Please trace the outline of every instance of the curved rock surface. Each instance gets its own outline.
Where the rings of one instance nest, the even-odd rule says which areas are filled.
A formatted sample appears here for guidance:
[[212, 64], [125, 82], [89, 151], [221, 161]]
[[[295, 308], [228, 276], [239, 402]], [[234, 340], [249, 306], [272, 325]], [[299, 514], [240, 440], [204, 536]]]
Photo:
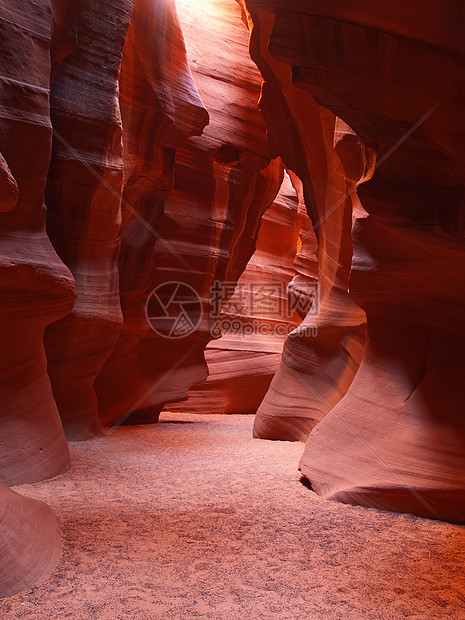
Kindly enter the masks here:
[[0, 211], [3, 212], [9, 211], [15, 207], [18, 200], [19, 192], [17, 184], [4, 158], [0, 152]]
[[160, 350], [154, 353], [152, 342], [155, 336], [147, 320], [146, 301], [153, 287], [152, 280], [157, 258], [154, 248], [157, 239], [177, 258], [177, 253], [157, 231], [166, 199], [173, 187], [175, 148], [188, 137], [201, 134], [208, 121], [208, 114], [199, 95], [188, 66], [185, 45], [174, 1], [162, 2], [138, 0], [127, 36], [122, 66], [120, 98], [123, 118], [125, 174], [121, 247], [119, 260], [121, 299], [124, 318], [123, 329], [110, 358], [96, 382], [100, 415], [105, 422], [118, 420], [129, 423], [156, 421], [157, 413], [152, 405], [163, 401], [170, 389], [167, 379], [173, 374], [178, 378], [185, 374], [186, 387], [191, 384], [188, 360], [172, 341], [166, 347], [160, 337]]
[[[237, 283], [232, 282], [228, 285], [235, 290], [233, 295], [221, 308], [218, 319], [218, 327], [221, 337], [207, 345], [205, 354], [209, 375], [205, 381], [195, 386], [189, 391], [187, 402], [166, 406], [171, 411], [184, 411], [200, 413], [255, 413], [268, 390], [271, 381], [278, 368], [286, 335], [298, 325], [301, 319], [288, 301], [287, 288], [295, 273], [294, 260], [300, 237], [308, 232], [309, 220], [301, 205], [287, 173], [278, 195], [273, 203], [263, 215], [258, 234], [255, 251]], [[303, 262], [310, 267], [317, 263], [314, 251]]]
[[[48, 101], [51, 69], [49, 52], [52, 34], [51, 3], [7, 0], [0, 13], [0, 54], [2, 58], [0, 73], [0, 247], [0, 347], [3, 353], [0, 359], [0, 481], [10, 484], [39, 481], [64, 472], [69, 465], [69, 452], [48, 377], [43, 337], [45, 327], [70, 311], [75, 297], [74, 278], [58, 257], [45, 233], [44, 191], [51, 150], [51, 130]], [[61, 544], [57, 520], [45, 503], [35, 508], [35, 502], [10, 490], [0, 482], [0, 597], [12, 595], [48, 575], [58, 560]]]
[[[212, 373], [209, 381], [192, 389], [192, 410], [255, 411], [277, 365], [283, 338], [241, 338], [218, 330], [218, 318], [238, 319], [239, 327], [276, 325], [276, 319], [261, 311], [236, 314], [243, 284], [281, 283], [275, 302], [290, 298], [296, 314], [281, 319], [286, 326], [303, 322], [287, 337], [278, 370], [257, 413], [255, 436], [308, 441], [299, 467], [316, 492], [327, 498], [465, 523], [465, 365], [464, 361], [465, 185], [463, 64], [465, 7], [459, 0], [400, 1], [336, 0], [328, 4], [310, 0], [207, 0], [196, 6], [186, 0], [79, 0], [4, 0], [0, 15], [0, 345], [4, 353], [0, 360], [0, 595], [13, 593], [45, 575], [59, 556], [57, 521], [45, 505], [35, 506], [5, 486], [38, 481], [63, 473], [69, 465], [68, 439], [85, 439], [100, 432], [100, 422], [155, 422], [163, 405], [186, 399], [190, 387], [206, 377], [205, 346]], [[285, 185], [277, 200], [285, 169], [290, 171], [294, 190]], [[305, 204], [312, 226], [298, 210]]]
[[48, 100], [50, 81], [50, 45], [52, 34], [51, 3], [9, 0], [4, 4], [0, 18], [0, 53], [3, 60], [0, 72], [0, 147], [2, 151], [0, 185], [1, 206], [0, 211], [0, 344], [3, 353], [0, 361], [0, 481], [9, 484], [39, 481], [66, 471], [69, 460], [69, 453], [47, 373], [47, 364], [42, 340], [45, 327], [70, 311], [75, 297], [73, 277], [58, 257], [45, 233], [45, 211], [44, 198], [45, 182], [50, 159], [52, 133], [50, 124]]
[[157, 264], [153, 246], [160, 236], [157, 230], [166, 198], [173, 187], [175, 149], [189, 137], [200, 135], [209, 119], [192, 78], [188, 65], [184, 40], [174, 1], [137, 0], [126, 39], [121, 69], [119, 95], [123, 125], [124, 187], [122, 209], [121, 245], [119, 263], [121, 304], [124, 317], [123, 335], [130, 331], [144, 330], [148, 328], [145, 312], [145, 302], [151, 287], [152, 272]]
[[[355, 138], [348, 149], [350, 156], [338, 152], [337, 144], [345, 133], [341, 127], [336, 131], [336, 116], [318, 105], [310, 95], [292, 84], [290, 67], [271, 56], [267, 49], [268, 40], [273, 30], [273, 15], [255, 7], [254, 2], [247, 2], [247, 18], [251, 32], [251, 55], [265, 79], [259, 104], [267, 123], [269, 139], [287, 166], [302, 182], [304, 199], [313, 227], [302, 239], [305, 253], [307, 244], [313, 245], [313, 232], [317, 243], [318, 278], [317, 297], [312, 303], [313, 292], [307, 301], [309, 307], [300, 326], [288, 338], [284, 347], [281, 365], [257, 414], [253, 435], [260, 438], [295, 440], [305, 440], [312, 429], [342, 397], [352, 381], [361, 359], [365, 337], [365, 316], [347, 294], [352, 253], [351, 218], [354, 196], [351, 191], [364, 172], [365, 153]], [[303, 276], [295, 278], [294, 289], [299, 284], [316, 279]]]
[[77, 12], [69, 2], [60, 17], [64, 20], [63, 30], [73, 46], [63, 58], [63, 36], [57, 36], [51, 50], [55, 70], [51, 90], [51, 118], [54, 130], [53, 149], [46, 190], [47, 216], [47, 232], [55, 248], [76, 279], [77, 297], [72, 313], [47, 329], [45, 340], [49, 374], [54, 394], [68, 439], [73, 440], [89, 438], [100, 431], [97, 402], [92, 384], [114, 346], [122, 321], [119, 297], [117, 258], [121, 219], [121, 197], [123, 177], [122, 128], [118, 94], [118, 78], [124, 44], [133, 6], [133, 0], [118, 0], [109, 4], [103, 1], [87, 0], [81, 2]]
[[[138, 297], [131, 297], [129, 269], [133, 271], [135, 230], [133, 221], [126, 226], [127, 245], [121, 256], [123, 280], [128, 276], [128, 293], [123, 307], [129, 319], [113, 353], [96, 382], [102, 418], [108, 423], [123, 419], [128, 423], [155, 422], [164, 403], [185, 400], [189, 388], [206, 377], [207, 371], [203, 353], [206, 345], [214, 336], [212, 331], [215, 321], [211, 314], [211, 287], [216, 283], [236, 283], [254, 250], [261, 216], [274, 199], [282, 180], [282, 166], [267, 146], [265, 126], [257, 108], [261, 77], [249, 57], [247, 32], [240, 20], [240, 9], [234, 2], [224, 0], [195, 6], [184, 2], [176, 2], [194, 81], [188, 82], [188, 68], [185, 64], [184, 48], [172, 41], [174, 57], [180, 53], [182, 73], [189, 97], [184, 105], [190, 105], [191, 122], [177, 128], [181, 133], [195, 126], [200, 130], [206, 121], [206, 112], [201, 108], [197, 90], [209, 115], [209, 123], [200, 137], [193, 137], [178, 146], [173, 168], [173, 153], [166, 153], [164, 174], [173, 174], [173, 189], [165, 199], [164, 212], [157, 229], [156, 239]], [[187, 284], [200, 299], [199, 324], [185, 338], [167, 338], [151, 330], [143, 313], [151, 290], [171, 282]], [[173, 147], [172, 136], [162, 134], [162, 141]], [[186, 116], [179, 112], [177, 123]]]
[[61, 541], [58, 520], [49, 507], [45, 504], [23, 496], [0, 484], [0, 598], [10, 596], [49, 576], [59, 559], [61, 547]]
[[[464, 44], [459, 32], [464, 23], [465, 9], [460, 2], [430, 2], [426, 12], [421, 2], [410, 3], [407, 11], [402, 3], [336, 2], [325, 8], [318, 2], [272, 2], [277, 11], [270, 43], [270, 53], [293, 67], [293, 82], [349, 124], [377, 160], [373, 177], [357, 189], [367, 216], [357, 219], [354, 230], [355, 251], [350, 286], [352, 298], [366, 311], [368, 322], [368, 345], [359, 371], [346, 395], [310, 435], [300, 467], [318, 493], [341, 501], [408, 512], [463, 523], [465, 519], [464, 497], [465, 431], [463, 412], [464, 393], [463, 328], [464, 299], [461, 283], [465, 271], [464, 216], [464, 141], [462, 71]], [[383, 64], [383, 71], [374, 71], [375, 63]], [[335, 52], [334, 42], [339, 41], [340, 53]]]

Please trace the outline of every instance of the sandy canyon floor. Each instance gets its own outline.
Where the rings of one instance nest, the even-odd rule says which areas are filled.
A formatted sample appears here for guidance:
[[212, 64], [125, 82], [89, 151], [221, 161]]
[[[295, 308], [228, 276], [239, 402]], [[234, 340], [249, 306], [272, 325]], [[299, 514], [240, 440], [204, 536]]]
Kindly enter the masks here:
[[465, 528], [405, 515], [392, 514], [324, 501], [299, 483], [297, 467], [304, 444], [252, 440], [253, 416], [184, 415], [164, 412], [159, 425], [116, 428], [105, 440], [71, 444], [73, 463], [88, 455], [69, 475], [38, 484], [17, 487], [24, 495], [45, 499], [61, 519], [64, 554], [54, 574], [40, 585], [0, 602], [0, 618], [97, 620], [190, 618], [235, 619], [311, 619], [465, 619]]

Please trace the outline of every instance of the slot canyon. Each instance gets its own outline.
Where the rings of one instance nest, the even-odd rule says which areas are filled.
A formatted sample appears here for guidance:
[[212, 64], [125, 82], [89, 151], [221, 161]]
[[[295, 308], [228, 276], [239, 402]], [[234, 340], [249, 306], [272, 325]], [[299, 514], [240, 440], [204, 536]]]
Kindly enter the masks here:
[[143, 0], [1, 0], [0, 13], [0, 618], [142, 619], [184, 618], [464, 619], [465, 606], [465, 3], [457, 0]]

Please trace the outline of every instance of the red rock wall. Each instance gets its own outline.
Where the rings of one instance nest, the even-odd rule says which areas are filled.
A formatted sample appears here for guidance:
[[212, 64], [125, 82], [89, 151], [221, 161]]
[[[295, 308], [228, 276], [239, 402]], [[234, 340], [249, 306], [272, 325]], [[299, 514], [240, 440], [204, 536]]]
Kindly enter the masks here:
[[[124, 180], [133, 189], [139, 178], [159, 173], [149, 156], [154, 135], [148, 133], [145, 151], [149, 162], [136, 158], [135, 145], [141, 122], [151, 131], [150, 123], [164, 125], [160, 151], [201, 130], [207, 119], [196, 92], [184, 94], [186, 82], [170, 73], [173, 90], [160, 78], [158, 86], [146, 70], [146, 79], [164, 102], [163, 112], [153, 121], [153, 99], [148, 98], [142, 111], [122, 97], [126, 121], [125, 154], [122, 147], [122, 124], [119, 103], [119, 78], [121, 58], [133, 5], [130, 0], [109, 7], [99, 2], [8, 2], [0, 17], [2, 65], [0, 100], [1, 125], [0, 193], [1, 275], [1, 344], [5, 352], [0, 361], [0, 479], [9, 484], [38, 481], [66, 471], [70, 459], [62, 424], [69, 439], [83, 439], [100, 431], [93, 382], [112, 349], [121, 327], [121, 316], [117, 266], [121, 219], [121, 193]], [[9, 594], [48, 572], [58, 557], [59, 539], [55, 516], [42, 504], [34, 510], [34, 518], [23, 513], [32, 503], [1, 488], [0, 511], [0, 595]], [[171, 69], [162, 56], [172, 57], [164, 39], [154, 51], [156, 62], [145, 52], [145, 39], [138, 34], [137, 46], [125, 66], [138, 64], [138, 52], [148, 65], [137, 70]], [[134, 31], [146, 18], [144, 3], [139, 3], [128, 46], [134, 43]], [[201, 112], [194, 121], [186, 121], [188, 106]], [[151, 35], [154, 39], [169, 31], [158, 24]], [[21, 537], [21, 544], [11, 547], [12, 532]], [[173, 14], [173, 4], [162, 3], [162, 12]], [[55, 250], [45, 232], [45, 201], [48, 206], [47, 229]], [[180, 64], [186, 63], [180, 31]], [[48, 360], [43, 349], [44, 328], [48, 326], [45, 338]], [[37, 540], [30, 530], [35, 522]], [[75, 279], [78, 293], [75, 305]]]
[[[189, 132], [194, 125], [201, 129], [206, 120], [206, 112], [201, 109], [197, 89], [210, 118], [201, 137], [190, 138], [176, 149], [176, 157], [165, 151], [165, 171], [173, 175], [173, 188], [165, 198], [164, 211], [152, 246], [137, 306], [130, 279], [122, 298], [126, 321], [123, 333], [96, 383], [102, 418], [112, 423], [126, 415], [125, 422], [155, 422], [164, 403], [185, 400], [190, 386], [206, 378], [207, 372], [203, 351], [213, 336], [214, 319], [210, 316], [210, 290], [214, 282], [236, 282], [254, 251], [261, 216], [274, 199], [282, 180], [282, 166], [267, 146], [264, 122], [257, 108], [261, 79], [248, 54], [248, 34], [241, 21], [239, 6], [229, 0], [193, 7], [188, 2], [176, 2], [189, 56], [189, 67], [182, 65], [183, 72], [192, 71], [193, 81], [186, 72], [183, 83], [190, 85], [181, 92], [191, 93], [185, 104], [189, 114], [178, 113], [178, 120], [191, 117]], [[167, 339], [150, 330], [146, 320], [144, 303], [150, 290], [169, 282], [184, 282], [196, 291], [202, 302], [202, 319], [196, 330], [185, 338]], [[135, 233], [141, 226], [128, 220], [126, 227], [128, 244], [123, 247], [121, 259], [123, 282], [133, 266]], [[174, 146], [172, 136], [161, 133], [162, 142]], [[235, 70], [231, 71], [231, 58], [235, 59]], [[181, 126], [178, 133], [187, 129]]]
[[357, 189], [367, 216], [357, 218], [354, 230], [354, 257], [350, 282], [351, 297], [365, 310], [368, 320], [368, 341], [361, 367], [346, 395], [310, 435], [300, 468], [318, 493], [333, 499], [461, 522], [465, 520], [464, 488], [465, 432], [462, 410], [464, 399], [463, 323], [464, 301], [461, 284], [465, 271], [464, 218], [463, 93], [463, 39], [460, 34], [465, 18], [463, 3], [451, 2], [408, 3], [334, 2], [329, 7], [318, 2], [262, 2], [251, 0], [250, 6], [263, 6], [276, 12], [269, 48], [271, 55], [291, 66], [293, 83], [349, 124], [377, 162], [373, 177]]
[[[270, 272], [270, 260], [283, 251], [283, 262], [273, 272], [299, 300], [313, 280], [319, 283], [319, 313], [299, 311], [304, 322], [286, 341], [280, 366], [255, 420], [256, 437], [308, 439], [300, 468], [319, 494], [336, 500], [464, 522], [465, 403], [464, 259], [463, 28], [465, 9], [458, 0], [413, 0], [408, 5], [390, 1], [242, 0], [243, 18], [251, 30], [250, 54], [239, 3], [209, 0], [198, 6], [179, 0], [180, 21], [173, 0], [118, 0], [110, 5], [99, 0], [4, 0], [0, 16], [0, 342], [0, 595], [10, 594], [46, 574], [57, 559], [59, 539], [55, 517], [44, 504], [34, 505], [3, 486], [38, 481], [65, 472], [69, 464], [67, 438], [82, 439], [98, 433], [102, 421], [155, 421], [163, 404], [185, 399], [191, 386], [207, 376], [203, 350], [212, 337], [211, 288], [214, 282], [232, 284], [222, 299], [227, 303], [256, 246], [262, 216], [274, 200], [283, 179], [281, 156], [316, 231], [289, 224], [285, 235], [262, 246], [244, 279], [258, 280], [260, 260]], [[253, 410], [278, 361], [269, 341], [264, 348], [226, 338], [209, 352], [214, 372], [205, 401], [221, 396], [221, 411]], [[145, 302], [152, 288], [171, 281], [188, 283], [200, 297], [202, 319], [193, 334], [175, 341], [159, 336], [147, 326]], [[262, 233], [272, 236], [273, 209]], [[359, 371], [365, 340], [365, 312], [369, 336]], [[253, 399], [244, 399], [240, 392], [257, 390]], [[319, 330], [316, 336], [304, 332], [309, 325]]]
[[[50, 160], [52, 136], [48, 104], [51, 65], [49, 52], [52, 35], [52, 8], [50, 2], [39, 3], [17, 0], [8, 0], [2, 4], [0, 15], [0, 53], [2, 60], [0, 71], [0, 200], [0, 346], [2, 353], [0, 360], [0, 481], [9, 484], [38, 481], [65, 472], [69, 463], [69, 452], [47, 374], [47, 364], [43, 344], [43, 334], [47, 325], [65, 315], [71, 310], [75, 296], [74, 278], [57, 256], [45, 232], [45, 183]], [[11, 491], [0, 482], [0, 597], [13, 594], [48, 574], [59, 558], [60, 538], [56, 517], [44, 503], [31, 512], [34, 502]]]
[[[119, 264], [122, 308], [124, 316], [123, 330], [109, 359], [96, 383], [101, 418], [106, 422], [126, 416], [128, 423], [152, 414], [151, 404], [163, 402], [168, 388], [166, 381], [172, 368], [183, 362], [184, 350], [171, 341], [159, 341], [160, 349], [154, 353], [153, 344], [157, 339], [147, 322], [145, 305], [148, 295], [154, 287], [152, 280], [158, 257], [154, 250], [157, 239], [163, 239], [157, 230], [166, 199], [173, 187], [175, 148], [189, 136], [199, 135], [208, 121], [208, 115], [200, 98], [187, 65], [185, 46], [174, 2], [157, 2], [141, 0], [136, 3], [134, 14], [126, 41], [122, 66], [120, 99], [122, 111], [125, 170], [125, 182], [123, 198], [123, 221]], [[186, 387], [192, 383], [184, 363]], [[176, 251], [162, 241], [169, 254]], [[180, 373], [173, 370], [179, 381]]]
[[173, 188], [175, 149], [188, 137], [201, 134], [209, 119], [194, 83], [188, 66], [184, 41], [174, 2], [163, 2], [151, 0], [137, 0], [126, 39], [120, 77], [119, 90], [123, 127], [124, 186], [122, 212], [121, 247], [119, 261], [120, 296], [124, 319], [123, 334], [130, 330], [147, 329], [145, 302], [151, 283], [152, 272], [155, 267], [154, 245], [159, 236], [157, 230], [163, 211], [165, 199]]
[[[365, 316], [347, 294], [352, 252], [351, 236], [353, 195], [349, 192], [364, 172], [365, 156], [363, 149], [352, 136], [348, 155], [338, 152], [339, 136], [336, 132], [336, 116], [319, 106], [311, 96], [292, 84], [290, 67], [269, 55], [267, 43], [273, 27], [273, 15], [264, 11], [255, 9], [253, 3], [246, 3], [250, 10], [247, 18], [251, 32], [251, 54], [264, 78], [260, 107], [266, 119], [270, 141], [282, 157], [286, 166], [296, 174], [302, 182], [304, 199], [312, 222], [317, 245], [319, 299], [317, 312], [313, 304], [297, 330], [290, 335], [285, 343], [281, 365], [259, 410], [255, 421], [254, 436], [261, 438], [305, 440], [314, 426], [322, 419], [347, 390], [360, 363], [365, 336]], [[314, 243], [313, 232], [302, 240], [305, 247]], [[298, 276], [294, 284], [309, 280]]]
[[4, 485], [0, 484], [0, 598], [11, 596], [48, 576], [55, 566], [59, 559], [61, 547], [61, 539], [58, 520], [49, 507], [44, 503], [39, 503], [30, 498], [26, 498], [13, 491]]
[[[286, 174], [277, 197], [262, 217], [254, 253], [238, 281], [233, 296], [222, 306], [218, 321], [218, 329], [222, 336], [208, 344], [205, 354], [209, 374], [208, 379], [190, 389], [187, 402], [166, 405], [168, 410], [202, 413], [255, 413], [268, 390], [271, 381], [279, 366], [285, 336], [300, 323], [300, 318], [287, 300], [287, 287], [295, 273], [294, 260], [300, 237], [307, 233], [309, 220], [306, 213], [302, 212], [296, 192]], [[304, 261], [299, 256], [299, 263], [316, 265], [316, 258], [314, 252]], [[236, 286], [234, 281], [228, 286]]]
[[52, 45], [51, 52], [55, 67], [51, 90], [51, 118], [54, 130], [53, 149], [46, 190], [47, 216], [47, 232], [60, 257], [74, 274], [78, 296], [71, 314], [47, 328], [45, 340], [50, 380], [67, 436], [70, 440], [85, 439], [99, 432], [98, 408], [93, 383], [114, 346], [122, 321], [119, 298], [117, 254], [121, 220], [121, 196], [123, 176], [122, 141], [122, 127], [118, 93], [118, 76], [126, 33], [133, 8], [133, 0], [119, 0], [110, 4], [96, 0], [82, 0], [77, 13], [69, 2], [63, 15], [65, 33], [74, 45], [63, 58], [63, 36]]
[[[45, 232], [45, 208], [44, 199], [45, 183], [50, 160], [52, 134], [49, 115], [50, 61], [49, 51], [52, 34], [52, 18], [50, 2], [35, 3], [10, 0], [4, 4], [0, 18], [0, 52], [3, 59], [0, 72], [0, 142], [2, 154], [0, 233], [0, 345], [3, 352], [0, 361], [0, 481], [9, 484], [38, 481], [58, 474], [66, 470], [69, 460], [68, 449], [51, 389], [43, 343], [43, 333], [47, 325], [62, 317], [71, 309], [75, 295], [73, 276], [59, 259]], [[35, 35], [30, 35], [33, 22]]]

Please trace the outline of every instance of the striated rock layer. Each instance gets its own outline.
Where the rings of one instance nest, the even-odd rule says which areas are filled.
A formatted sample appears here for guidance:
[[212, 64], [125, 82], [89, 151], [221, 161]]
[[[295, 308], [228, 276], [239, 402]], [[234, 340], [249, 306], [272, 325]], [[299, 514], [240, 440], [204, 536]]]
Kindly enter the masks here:
[[152, 280], [158, 257], [154, 249], [157, 238], [177, 260], [177, 253], [157, 231], [166, 198], [173, 187], [175, 148], [188, 137], [200, 134], [208, 121], [208, 115], [198, 93], [187, 64], [185, 45], [174, 2], [158, 2], [138, 0], [126, 41], [122, 66], [120, 99], [122, 108], [125, 173], [121, 248], [119, 262], [121, 301], [124, 318], [123, 330], [111, 356], [96, 383], [101, 417], [107, 422], [127, 416], [127, 423], [152, 420], [153, 403], [163, 402], [170, 386], [166, 382], [172, 371], [183, 382], [188, 388], [196, 379], [190, 377], [188, 355], [183, 359], [184, 350], [176, 347], [176, 342], [160, 340], [159, 351], [153, 348], [156, 338], [147, 321], [145, 304], [153, 287]]
[[465, 300], [462, 283], [465, 272], [465, 248], [463, 82], [463, 29], [465, 10], [462, 3], [431, 1], [426, 12], [422, 2], [402, 3], [335, 2], [329, 7], [313, 0], [305, 1], [265, 3], [277, 11], [270, 42], [270, 53], [293, 67], [293, 82], [349, 124], [377, 160], [373, 178], [357, 188], [368, 217], [358, 218], [354, 230], [355, 251], [350, 284], [351, 296], [366, 311], [368, 322], [368, 343], [361, 367], [346, 395], [310, 435], [300, 467], [317, 492], [332, 499], [465, 523], [465, 423], [462, 411], [465, 400], [464, 325]]
[[[77, 297], [72, 313], [47, 329], [45, 340], [49, 373], [54, 394], [68, 439], [85, 439], [99, 432], [100, 427], [93, 383], [114, 346], [122, 320], [119, 299], [117, 257], [121, 218], [121, 195], [123, 176], [122, 143], [122, 126], [118, 95], [118, 77], [125, 38], [133, 6], [133, 0], [118, 0], [110, 5], [102, 0], [84, 0], [77, 11], [69, 1], [57, 18], [61, 18], [56, 27], [57, 35], [51, 49], [54, 71], [51, 93], [51, 118], [54, 130], [53, 150], [46, 191], [47, 213], [47, 231], [55, 248], [76, 279]], [[69, 41], [68, 49], [63, 53], [64, 41]]]
[[[280, 367], [256, 416], [253, 436], [272, 439], [305, 440], [314, 426], [326, 415], [348, 389], [360, 362], [365, 338], [365, 315], [347, 294], [352, 252], [351, 228], [353, 203], [357, 201], [351, 189], [365, 172], [365, 151], [349, 128], [336, 127], [336, 116], [318, 105], [310, 95], [292, 84], [290, 67], [276, 59], [266, 49], [273, 26], [273, 16], [248, 1], [246, 15], [251, 32], [250, 51], [265, 80], [259, 105], [267, 122], [269, 139], [287, 166], [300, 180], [304, 199], [313, 227], [302, 239], [302, 254], [313, 250], [316, 237], [318, 274], [298, 274], [289, 289], [297, 294], [303, 283], [318, 282], [318, 295], [307, 298], [308, 311], [302, 311], [303, 322], [288, 338], [285, 344]], [[337, 147], [342, 140], [348, 144], [344, 150]]]
[[2, 153], [0, 183], [0, 346], [3, 353], [0, 360], [0, 481], [9, 484], [39, 481], [66, 471], [69, 460], [69, 454], [47, 372], [43, 341], [44, 328], [70, 311], [75, 297], [73, 277], [57, 256], [45, 232], [44, 190], [50, 155], [52, 135], [48, 101], [51, 68], [49, 51], [52, 35], [51, 4], [12, 0], [3, 5], [0, 17], [0, 53], [3, 60], [0, 72], [0, 146]]
[[[317, 492], [327, 498], [465, 523], [465, 364], [464, 360], [465, 188], [463, 56], [465, 7], [456, 0], [412, 1], [406, 6], [395, 1], [339, 0], [324, 4], [315, 0], [207, 0], [197, 7], [185, 0], [167, 0], [11, 0], [3, 1], [0, 18], [0, 334], [0, 596], [12, 594], [47, 574], [59, 557], [58, 523], [48, 508], [18, 495], [4, 486], [42, 480], [63, 473], [69, 465], [67, 438], [84, 439], [100, 432], [100, 421], [154, 422], [164, 404], [184, 400], [191, 386], [206, 377], [204, 349], [210, 341], [211, 380], [194, 390], [193, 408], [248, 413], [256, 408], [276, 368], [283, 339], [221, 335], [221, 319], [237, 320], [240, 328], [302, 322], [286, 339], [279, 368], [257, 413], [254, 432], [257, 437], [309, 440], [299, 468]], [[237, 313], [242, 283], [263, 284], [262, 280], [283, 285], [270, 298], [282, 304], [287, 295], [297, 314], [283, 317], [260, 310]], [[268, 212], [282, 184], [285, 166], [293, 181]], [[312, 226], [298, 212], [305, 202]], [[240, 280], [258, 241], [258, 253]]]
[[48, 576], [60, 558], [61, 542], [58, 520], [49, 507], [43, 503], [38, 503], [32, 499], [23, 497], [0, 483], [0, 598], [13, 595]]
[[[52, 8], [50, 2], [31, 2], [27, 0], [5, 0], [0, 15], [0, 54], [2, 61], [0, 72], [0, 253], [0, 443], [0, 481], [9, 484], [40, 481], [66, 471], [69, 463], [69, 452], [50, 384], [43, 344], [44, 329], [49, 324], [71, 311], [75, 296], [74, 278], [58, 257], [45, 232], [45, 182], [50, 159], [52, 135], [49, 113], [50, 63], [50, 48], [52, 37]], [[60, 540], [57, 519], [46, 505], [42, 504], [34, 510], [35, 502], [11, 491], [0, 482], [0, 597], [14, 594], [47, 575], [59, 560]]]
[[[171, 411], [184, 411], [202, 413], [255, 413], [261, 402], [279, 365], [282, 349], [286, 335], [300, 323], [300, 319], [287, 297], [287, 287], [295, 273], [294, 260], [300, 237], [308, 232], [308, 215], [300, 210], [299, 200], [287, 173], [277, 197], [262, 217], [254, 253], [237, 283], [233, 282], [226, 284], [235, 291], [231, 298], [219, 308], [218, 329], [222, 336], [208, 345], [205, 354], [209, 375], [205, 381], [193, 387], [188, 394], [188, 401], [166, 407]], [[316, 264], [316, 258], [313, 252], [308, 258], [309, 267]]]
[[[168, 108], [170, 100], [163, 91], [158, 105], [167, 119], [153, 122], [153, 132], [161, 138], [161, 147], [154, 163], [159, 166], [156, 183], [146, 187], [136, 200], [137, 210], [151, 209], [151, 191], [164, 200], [164, 212], [153, 239], [140, 223], [129, 216], [124, 225], [121, 258], [122, 305], [125, 316], [124, 330], [96, 383], [101, 415], [104, 421], [155, 422], [164, 403], [185, 400], [189, 387], [205, 378], [207, 373], [203, 352], [206, 345], [216, 334], [211, 332], [216, 320], [211, 315], [211, 289], [216, 281], [221, 290], [223, 282], [236, 283], [254, 250], [261, 215], [273, 201], [282, 181], [282, 163], [274, 158], [267, 145], [264, 123], [257, 108], [260, 85], [260, 77], [249, 57], [247, 32], [240, 20], [240, 9], [233, 1], [224, 0], [193, 7], [186, 2], [177, 2], [194, 82], [190, 76], [178, 24], [173, 27], [174, 13], [170, 17], [163, 8], [167, 26], [160, 31], [166, 33], [162, 58], [171, 58], [183, 84], [181, 104], [173, 109]], [[171, 282], [184, 284], [199, 301], [194, 328], [179, 337], [167, 337], [150, 329], [145, 314], [145, 304], [152, 290]], [[193, 137], [177, 147], [175, 157], [172, 148], [179, 143], [179, 137], [199, 133], [207, 119], [199, 95], [211, 119], [201, 137]], [[162, 73], [161, 79], [166, 93], [179, 82], [170, 82], [172, 73]], [[126, 53], [122, 76], [122, 102], [130, 81], [124, 87]], [[170, 174], [173, 178], [173, 188], [167, 197]], [[135, 272], [137, 261], [143, 262], [143, 269]], [[129, 183], [126, 191], [133, 191]]]

